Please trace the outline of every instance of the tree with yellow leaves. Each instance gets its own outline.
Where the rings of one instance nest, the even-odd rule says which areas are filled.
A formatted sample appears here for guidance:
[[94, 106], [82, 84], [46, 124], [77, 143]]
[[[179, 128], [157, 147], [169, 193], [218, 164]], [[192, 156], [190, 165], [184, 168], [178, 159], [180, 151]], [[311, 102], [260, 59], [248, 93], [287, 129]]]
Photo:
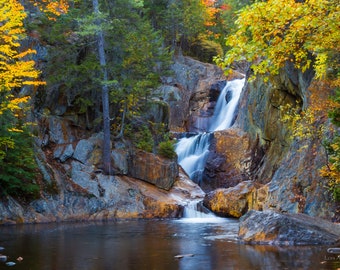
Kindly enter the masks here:
[[39, 77], [39, 72], [34, 68], [35, 62], [29, 59], [29, 55], [30, 55], [36, 52], [30, 49], [23, 51], [20, 50], [20, 41], [25, 38], [25, 29], [23, 26], [23, 20], [27, 17], [23, 7], [17, 0], [0, 0], [0, 79], [0, 85], [1, 97], [0, 114], [3, 110], [10, 109], [18, 109], [18, 103], [26, 101], [28, 98], [23, 98], [17, 99], [12, 95], [11, 90], [15, 88], [30, 84], [32, 85], [42, 83], [35, 81]]
[[[244, 60], [249, 62], [254, 75], [261, 74], [266, 76], [270, 74], [278, 74], [279, 70], [285, 66], [287, 62], [292, 62], [296, 68], [301, 70], [314, 69], [318, 83], [318, 100], [323, 90], [320, 86], [323, 81], [331, 86], [332, 90], [337, 89], [334, 101], [330, 106], [330, 115], [334, 124], [340, 127], [340, 97], [340, 35], [339, 31], [340, 25], [340, 6], [338, 0], [307, 0], [303, 1], [291, 0], [270, 0], [266, 1], [258, 1], [241, 9], [236, 22], [236, 31], [228, 37], [226, 43], [230, 49], [223, 59], [217, 59], [218, 63], [225, 68], [232, 66], [234, 62]], [[329, 178], [329, 185], [335, 199], [340, 200], [340, 137], [337, 133], [326, 148], [328, 155], [328, 164], [321, 171], [322, 176]], [[306, 115], [314, 116], [318, 114], [318, 108], [313, 106], [316, 100], [312, 100], [308, 109], [304, 113], [304, 118], [299, 114], [298, 122], [306, 120]], [[310, 99], [315, 99], [311, 94]]]
[[334, 63], [334, 53], [339, 53], [340, 36], [339, 32], [340, 8], [338, 1], [322, 0], [308, 0], [304, 1], [286, 0], [269, 0], [267, 1], [258, 1], [241, 9], [236, 23], [237, 27], [236, 32], [227, 38], [227, 44], [230, 49], [227, 53], [224, 59], [220, 59], [219, 62], [222, 66], [229, 66], [235, 61], [242, 60], [246, 60], [253, 64], [251, 67], [255, 74], [267, 74], [265, 73], [277, 74], [279, 69], [283, 67], [287, 61], [293, 62], [295, 66], [303, 71], [311, 67], [316, 71], [317, 78], [325, 75], [328, 68], [339, 63]]
[[30, 97], [20, 94], [20, 90], [23, 86], [30, 85], [36, 86], [44, 83], [38, 80], [40, 72], [35, 68], [35, 64], [31, 56], [36, 52], [31, 49], [22, 49], [21, 43], [26, 37], [25, 33], [24, 20], [27, 16], [25, 12], [24, 8], [18, 0], [0, 0], [0, 196], [8, 194], [18, 195], [36, 195], [38, 191], [38, 187], [33, 183], [35, 175], [35, 164], [31, 138], [25, 125], [24, 112], [24, 107]]

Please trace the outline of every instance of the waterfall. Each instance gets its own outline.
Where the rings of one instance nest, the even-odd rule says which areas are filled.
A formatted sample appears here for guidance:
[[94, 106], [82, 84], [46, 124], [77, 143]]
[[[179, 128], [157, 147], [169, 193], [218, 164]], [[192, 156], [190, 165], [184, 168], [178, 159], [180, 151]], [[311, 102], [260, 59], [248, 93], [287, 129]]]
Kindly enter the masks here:
[[201, 178], [204, 168], [207, 156], [209, 152], [210, 139], [211, 135], [210, 133], [203, 133], [187, 138], [183, 138], [177, 143], [176, 147], [176, 151], [178, 158], [179, 163], [187, 174], [189, 175], [190, 179], [195, 179], [197, 183], [200, 183]]
[[[208, 132], [204, 132], [197, 135], [180, 139], [176, 146], [176, 152], [178, 156], [178, 162], [193, 181], [200, 184], [202, 179], [204, 169], [209, 152], [210, 142], [212, 132], [227, 129], [233, 124], [234, 116], [245, 81], [245, 79], [235, 79], [237, 80], [228, 81], [218, 98], [213, 115], [208, 121], [207, 125], [203, 124], [200, 126], [208, 126]], [[199, 216], [200, 217], [206, 215], [196, 210], [192, 203], [185, 208], [184, 217], [190, 218]]]
[[237, 79], [232, 81], [228, 81], [221, 93], [217, 101], [213, 116], [209, 122], [208, 132], [201, 133], [195, 136], [182, 138], [176, 145], [176, 152], [178, 156], [178, 162], [189, 176], [193, 180], [199, 184], [203, 173], [207, 157], [209, 150], [211, 134], [210, 132], [226, 129], [231, 126], [234, 118], [234, 114], [236, 109], [245, 80], [246, 79]]
[[224, 130], [231, 126], [234, 118], [234, 114], [237, 107], [240, 96], [244, 85], [245, 79], [238, 80], [228, 81], [226, 85], [222, 91], [217, 101], [212, 120], [209, 126], [209, 131], [215, 131]]

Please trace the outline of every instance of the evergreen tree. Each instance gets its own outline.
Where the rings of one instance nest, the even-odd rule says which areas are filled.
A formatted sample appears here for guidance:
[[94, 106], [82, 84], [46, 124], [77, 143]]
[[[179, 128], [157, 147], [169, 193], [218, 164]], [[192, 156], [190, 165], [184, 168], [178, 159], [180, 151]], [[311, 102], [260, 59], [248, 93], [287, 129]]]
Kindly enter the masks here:
[[[66, 97], [68, 109], [75, 111], [79, 114], [86, 114], [87, 128], [94, 128], [100, 118], [105, 130], [105, 142], [109, 142], [110, 136], [116, 138], [124, 136], [125, 125], [142, 111], [156, 86], [160, 83], [160, 76], [166, 71], [170, 60], [170, 56], [159, 33], [154, 30], [147, 18], [143, 17], [144, 11], [143, 5], [138, 1], [129, 1], [118, 0], [114, 1], [99, 1], [90, 6], [85, 2], [80, 2], [75, 5], [55, 23], [41, 17], [42, 24], [35, 26], [41, 33], [42, 38], [49, 44], [49, 59], [46, 71], [47, 77], [47, 92], [52, 96]], [[109, 93], [109, 106], [103, 104]], [[98, 9], [94, 12], [92, 7], [98, 4]], [[103, 110], [105, 106], [110, 107], [109, 111]], [[50, 106], [53, 114], [53, 105], [51, 101]], [[108, 145], [104, 147], [110, 154]], [[106, 112], [100, 114], [98, 109]], [[107, 154], [106, 160], [107, 165], [109, 159]], [[106, 91], [98, 91], [102, 88]], [[107, 132], [111, 130], [111, 134]]]

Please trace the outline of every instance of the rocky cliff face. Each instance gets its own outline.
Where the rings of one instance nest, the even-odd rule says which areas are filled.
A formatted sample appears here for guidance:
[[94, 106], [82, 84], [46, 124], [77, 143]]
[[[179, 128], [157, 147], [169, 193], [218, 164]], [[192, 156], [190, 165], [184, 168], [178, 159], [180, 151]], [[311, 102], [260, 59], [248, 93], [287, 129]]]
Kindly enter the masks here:
[[[310, 139], [300, 139], [290, 140], [290, 129], [281, 121], [283, 112], [279, 108], [288, 104], [297, 108], [307, 107], [309, 103], [309, 87], [313, 78], [313, 73], [309, 71], [302, 73], [288, 66], [277, 76], [271, 78], [266, 84], [263, 79], [259, 77], [254, 81], [247, 83], [241, 98], [239, 111], [233, 129], [240, 129], [244, 135], [231, 139], [238, 142], [247, 141], [245, 145], [236, 148], [230, 147], [234, 151], [229, 151], [215, 147], [214, 151], [220, 153], [226, 161], [219, 167], [231, 166], [230, 172], [239, 169], [238, 177], [239, 181], [247, 178], [255, 183], [265, 185], [259, 189], [265, 191], [266, 197], [261, 196], [261, 202], [253, 202], [246, 205], [246, 209], [258, 209], [258, 204], [261, 203], [261, 209], [272, 209], [283, 212], [296, 213], [302, 213], [331, 220], [338, 221], [340, 217], [339, 204], [333, 202], [326, 186], [326, 180], [319, 176], [319, 169], [326, 164], [326, 156], [320, 140]], [[232, 174], [225, 182], [237, 184]], [[228, 140], [231, 136], [219, 138], [216, 147], [224, 140]], [[238, 156], [238, 162], [231, 163], [227, 161]], [[253, 198], [257, 197], [258, 190], [252, 193]], [[216, 197], [217, 193], [213, 192], [208, 196]]]
[[[310, 93], [309, 89], [314, 75], [312, 71], [301, 72], [294, 69], [291, 65], [287, 65], [278, 75], [270, 78], [266, 83], [264, 78], [258, 77], [253, 81], [247, 83], [241, 96], [237, 117], [232, 128], [226, 131], [214, 133], [201, 187], [207, 192], [213, 191], [217, 188], [231, 188], [246, 180], [254, 181], [257, 187], [251, 195], [253, 201], [246, 205], [245, 209], [273, 209], [278, 211], [294, 213], [303, 213], [332, 220], [340, 220], [339, 205], [333, 202], [325, 184], [326, 180], [321, 178], [318, 172], [320, 168], [326, 164], [326, 156], [320, 141], [312, 139], [290, 141], [291, 132], [288, 126], [281, 120], [284, 113], [280, 108], [288, 105], [300, 109], [308, 107]], [[210, 116], [213, 111], [216, 99], [216, 94], [221, 90], [213, 91], [217, 88], [223, 88], [224, 83], [218, 72], [203, 81], [207, 85], [203, 88], [198, 87], [202, 83], [196, 84], [196, 89], [188, 91], [186, 87], [179, 87], [186, 91], [186, 100], [190, 101], [184, 108], [185, 114], [180, 122], [185, 124], [180, 126], [180, 130], [193, 131], [198, 131], [202, 128], [199, 119]], [[171, 112], [178, 111], [178, 107], [171, 106]], [[198, 68], [199, 63], [195, 62], [196, 70], [203, 70], [203, 67]], [[256, 201], [258, 196], [261, 201]]]
[[278, 76], [271, 78], [270, 83], [265, 83], [259, 78], [253, 82], [248, 84], [242, 98], [238, 117], [235, 124], [249, 135], [253, 145], [252, 152], [260, 155], [253, 157], [249, 172], [250, 180], [268, 185], [268, 195], [264, 208], [293, 213], [303, 213], [333, 220], [340, 220], [338, 205], [332, 201], [330, 195], [325, 187], [326, 180], [319, 176], [319, 169], [326, 164], [326, 156], [320, 140], [311, 139], [295, 139], [292, 143], [289, 139], [289, 128], [281, 121], [282, 113], [279, 108], [288, 104], [301, 108], [309, 106], [309, 88], [313, 79], [313, 72], [309, 71], [302, 73], [287, 65]]
[[200, 119], [211, 116], [213, 112], [214, 103], [217, 99], [219, 93], [225, 84], [225, 77], [221, 69], [214, 65], [203, 63], [188, 57], [178, 56], [172, 68], [174, 75], [170, 77], [163, 78], [163, 86], [158, 89], [158, 93], [170, 106], [170, 130], [175, 131], [197, 131], [201, 129], [200, 125]]
[[[69, 220], [93, 220], [117, 218], [156, 217], [172, 217], [181, 216], [184, 205], [190, 200], [204, 197], [204, 193], [196, 184], [192, 183], [176, 164], [176, 160], [169, 160], [141, 151], [132, 150], [127, 141], [115, 142], [112, 147], [112, 164], [117, 176], [103, 176], [101, 169], [101, 153], [102, 137], [101, 133], [91, 134], [79, 126], [75, 119], [58, 115], [40, 119], [41, 135], [37, 141], [38, 149], [37, 160], [43, 175], [41, 180], [45, 190], [42, 194], [42, 198], [24, 206], [11, 198], [0, 203], [0, 223], [43, 222]], [[214, 199], [213, 203], [206, 199], [206, 205], [212, 205], [220, 212], [227, 207], [219, 205], [225, 201], [224, 194], [233, 194], [227, 198], [240, 198], [239, 194], [235, 194], [245, 183], [253, 183], [252, 188], [242, 193], [246, 194], [238, 211], [242, 214], [251, 209], [261, 210], [272, 209], [284, 212], [301, 213], [333, 220], [339, 220], [339, 207], [332, 201], [318, 172], [319, 168], [325, 164], [322, 146], [316, 141], [296, 141], [292, 143], [288, 140], [289, 130], [280, 120], [281, 114], [279, 107], [283, 105], [308, 106], [308, 88], [313, 77], [312, 72], [300, 73], [288, 66], [281, 74], [266, 83], [260, 78], [246, 85], [242, 94], [236, 120], [231, 129], [214, 133], [201, 187], [208, 192], [216, 192], [207, 196]], [[201, 120], [211, 116], [218, 96], [225, 84], [226, 79], [221, 70], [215, 66], [202, 63], [186, 57], [179, 57], [173, 66], [174, 76], [163, 78], [163, 86], [158, 89], [158, 97], [169, 104], [170, 112], [163, 106], [154, 106], [149, 115], [156, 121], [168, 122], [172, 131], [186, 131], [195, 132], [203, 129]]]

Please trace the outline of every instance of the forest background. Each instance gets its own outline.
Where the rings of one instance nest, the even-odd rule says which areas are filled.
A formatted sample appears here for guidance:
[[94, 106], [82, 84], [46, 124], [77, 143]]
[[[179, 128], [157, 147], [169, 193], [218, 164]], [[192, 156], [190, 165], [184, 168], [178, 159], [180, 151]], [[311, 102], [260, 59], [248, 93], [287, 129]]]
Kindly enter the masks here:
[[[39, 173], [34, 154], [34, 137], [38, 132], [37, 120], [43, 115], [64, 113], [53, 110], [54, 92], [62, 92], [70, 110], [84, 119], [83, 124], [89, 132], [104, 130], [104, 140], [109, 146], [110, 141], [124, 137], [131, 140], [135, 147], [170, 157], [174, 155], [172, 144], [167, 127], [144, 121], [142, 117], [154, 95], [154, 91], [161, 82], [161, 77], [168, 74], [173, 55], [184, 54], [205, 62], [216, 63], [227, 71], [241, 63], [248, 63], [250, 79], [261, 74], [267, 81], [290, 61], [300, 70], [314, 69], [315, 83], [311, 89], [309, 107], [284, 108], [286, 113], [283, 120], [291, 125], [292, 137], [316, 137], [322, 141], [328, 155], [328, 162], [320, 172], [336, 200], [340, 200], [340, 139], [337, 128], [340, 124], [339, 87], [339, 16], [340, 8], [339, 1], [313, 0], [300, 1], [294, 0], [245, 1], [227, 0], [122, 0], [96, 1], [0, 0], [0, 30], [1, 34], [0, 51], [0, 196], [11, 195], [26, 200], [36, 199], [40, 195]], [[332, 130], [327, 130], [316, 124], [320, 118], [326, 118], [333, 123]], [[110, 174], [114, 173], [107, 163], [107, 153], [103, 153], [104, 171]]]

